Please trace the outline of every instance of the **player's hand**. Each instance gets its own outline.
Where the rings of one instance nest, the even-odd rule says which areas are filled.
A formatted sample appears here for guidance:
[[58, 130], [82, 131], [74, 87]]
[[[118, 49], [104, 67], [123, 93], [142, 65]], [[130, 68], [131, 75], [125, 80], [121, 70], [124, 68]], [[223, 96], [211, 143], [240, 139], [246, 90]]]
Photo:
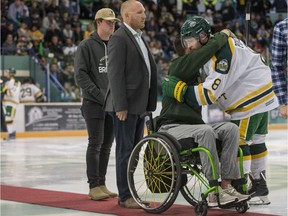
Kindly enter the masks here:
[[182, 81], [178, 78], [174, 76], [168, 76], [164, 78], [162, 82], [163, 95], [169, 97], [175, 98], [176, 100], [180, 102], [184, 102], [184, 96], [186, 92], [188, 87], [186, 83]]
[[223, 33], [224, 33], [229, 37], [236, 38], [235, 34], [230, 30], [228, 29], [224, 29], [220, 31]]

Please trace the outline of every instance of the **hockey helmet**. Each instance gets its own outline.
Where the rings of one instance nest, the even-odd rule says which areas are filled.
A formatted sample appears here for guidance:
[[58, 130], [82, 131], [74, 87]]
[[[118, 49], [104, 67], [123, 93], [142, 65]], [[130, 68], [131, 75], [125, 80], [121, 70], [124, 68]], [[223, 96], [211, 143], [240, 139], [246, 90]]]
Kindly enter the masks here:
[[10, 73], [14, 75], [16, 74], [16, 72], [15, 68], [10, 68], [5, 70], [6, 73]]
[[200, 34], [205, 34], [209, 36], [211, 33], [211, 28], [207, 20], [202, 17], [198, 16], [194, 16], [191, 18], [187, 19], [184, 23], [181, 28], [180, 34], [181, 34], [182, 45], [186, 48], [185, 43], [183, 40], [192, 37], [198, 39], [200, 38]]

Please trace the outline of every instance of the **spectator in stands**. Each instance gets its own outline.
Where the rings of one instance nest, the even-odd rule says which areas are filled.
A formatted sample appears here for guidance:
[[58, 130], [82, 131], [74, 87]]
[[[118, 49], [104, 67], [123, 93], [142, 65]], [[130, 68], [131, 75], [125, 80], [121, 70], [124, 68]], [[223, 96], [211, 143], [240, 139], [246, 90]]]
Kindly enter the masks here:
[[217, 2], [217, 0], [204, 0], [205, 11], [207, 11], [209, 9], [214, 12], [216, 11], [215, 6]]
[[64, 26], [68, 23], [71, 23], [70, 17], [68, 13], [66, 12], [62, 14], [60, 12], [60, 20], [58, 21], [60, 29], [62, 29], [66, 27]]
[[71, 38], [69, 39], [73, 40], [73, 31], [71, 27], [71, 23], [70, 22], [66, 22], [64, 26], [64, 29], [62, 30], [63, 36], [63, 42], [65, 42], [67, 38]]
[[26, 40], [30, 40], [29, 30], [27, 24], [23, 22], [20, 24], [20, 28], [17, 29], [18, 38], [25, 37]]
[[235, 11], [236, 10], [232, 7], [231, 2], [230, 0], [225, 0], [225, 3], [223, 7], [220, 11], [220, 12], [222, 15], [222, 19], [223, 23], [229, 22], [234, 20], [236, 16]]
[[80, 25], [77, 25], [75, 28], [73, 33], [74, 37], [74, 43], [77, 47], [82, 40], [83, 40], [84, 36], [84, 31], [82, 30]]
[[70, 13], [69, 4], [68, 0], [62, 0], [59, 2], [61, 2], [59, 6], [59, 10], [60, 14], [63, 14], [68, 13], [69, 16]]
[[69, 62], [73, 62], [74, 60], [74, 56], [76, 52], [77, 48], [73, 42], [74, 41], [70, 38], [67, 38], [65, 44], [63, 48], [64, 57], [66, 62], [68, 61]]
[[266, 16], [266, 12], [269, 11], [272, 5], [271, 5], [270, 1], [264, 0], [251, 0], [251, 12], [253, 12], [262, 16]]
[[[39, 18], [39, 20], [42, 20], [43, 18], [43, 8], [41, 6], [39, 1], [32, 1], [32, 4], [30, 8], [29, 7], [29, 11], [32, 17], [32, 14], [38, 14]], [[38, 26], [39, 28], [41, 27], [39, 26]]]
[[211, 26], [214, 26], [214, 21], [213, 14], [212, 10], [208, 9], [206, 12], [206, 14], [205, 12], [203, 17], [208, 21]]
[[65, 81], [66, 82], [70, 82], [72, 86], [73, 84], [74, 86], [74, 66], [72, 62], [74, 61], [70, 62], [67, 62], [65, 66], [63, 71], [61, 72], [62, 76], [62, 80], [59, 80], [62, 85], [64, 86]]
[[287, 18], [280, 22], [274, 27], [272, 45], [272, 65], [271, 69], [272, 73], [273, 88], [277, 96], [278, 100], [280, 104], [280, 115], [287, 120], [288, 116], [288, 79], [287, 75], [288, 71], [287, 53], [288, 45], [288, 18]]
[[265, 24], [265, 28], [267, 29], [267, 32], [268, 30], [271, 34], [273, 30], [273, 26], [274, 26], [271, 20], [271, 17], [268, 15], [266, 15], [264, 23]]
[[58, 23], [56, 21], [54, 15], [55, 14], [51, 12], [47, 14], [48, 15], [44, 17], [42, 21], [42, 25], [41, 30], [42, 32], [46, 33], [46, 32], [51, 25], [52, 24], [54, 24], [57, 29], [59, 29]]
[[161, 16], [163, 20], [164, 18], [165, 23], [168, 25], [172, 25], [175, 20], [173, 16], [168, 10], [166, 6], [162, 6], [161, 9]]
[[8, 21], [13, 22], [14, 26], [14, 29], [16, 29], [19, 27], [20, 27], [21, 22], [25, 22], [27, 25], [29, 22], [29, 11], [27, 6], [25, 5], [23, 0], [14, 0], [14, 2], [9, 5], [8, 14], [7, 19], [8, 17]]
[[42, 20], [39, 15], [39, 13], [34, 11], [34, 12], [31, 13], [30, 25], [33, 26], [33, 25], [37, 25], [38, 28], [42, 27], [41, 26]]
[[51, 0], [50, 3], [46, 8], [46, 14], [52, 13], [56, 13], [55, 12], [57, 9], [59, 12], [59, 7], [57, 3], [59, 1], [57, 0]]
[[93, 0], [80, 0], [80, 12], [81, 10], [80, 18], [85, 19], [91, 19], [93, 16]]
[[49, 46], [52, 40], [53, 35], [54, 36], [57, 36], [61, 42], [63, 39], [63, 35], [62, 31], [58, 29], [56, 24], [51, 22], [50, 27], [46, 32], [44, 36], [44, 46], [47, 47]]
[[244, 31], [244, 27], [240, 25], [240, 24], [237, 20], [232, 27], [231, 30], [236, 36], [237, 38], [243, 41], [245, 41]]
[[16, 45], [17, 54], [22, 56], [24, 55], [28, 55], [28, 54], [32, 48], [33, 46], [33, 44], [23, 36], [21, 37], [19, 37], [18, 42]]
[[58, 36], [57, 35], [53, 35], [49, 44], [48, 45], [48, 53], [45, 53], [48, 55], [50, 53], [54, 54], [54, 57], [58, 59], [60, 61], [62, 61], [64, 58], [63, 48], [62, 44], [61, 44]]
[[38, 86], [36, 85], [35, 84], [34, 80], [30, 77], [24, 79], [21, 85], [20, 92], [20, 103], [26, 103], [43, 102], [44, 100], [44, 96], [42, 92]]
[[37, 25], [35, 24], [33, 24], [31, 28], [31, 30], [29, 30], [29, 39], [30, 37], [33, 44], [37, 42], [37, 43], [43, 40], [44, 38], [44, 37], [43, 33], [39, 30]]
[[274, 27], [278, 22], [281, 22], [284, 18], [283, 19], [283, 14], [278, 14], [277, 19], [274, 23]]
[[86, 27], [86, 31], [84, 33], [83, 39], [87, 39], [93, 32], [92, 25], [90, 24], [89, 23]]
[[72, 89], [71, 83], [69, 82], [65, 82], [64, 85], [64, 90], [61, 94], [61, 102], [75, 102], [76, 100], [76, 96]]
[[1, 42], [3, 38], [3, 43], [6, 39], [8, 34], [12, 34], [13, 38], [13, 42], [14, 40], [15, 44], [18, 38], [18, 36], [17, 31], [14, 31], [14, 27], [12, 23], [7, 23], [6, 26], [1, 26]]
[[16, 45], [13, 39], [13, 35], [11, 34], [7, 34], [6, 39], [7, 40], [3, 43], [2, 48], [2, 54], [5, 55], [15, 55], [16, 53]]
[[63, 78], [64, 80], [63, 76], [64, 76], [60, 69], [59, 68], [58, 64], [53, 62], [50, 65], [50, 74], [52, 78], [52, 79], [56, 80], [60, 83], [64, 83]]
[[198, 0], [182, 0], [183, 4], [183, 10], [184, 10], [188, 13], [186, 14], [197, 15], [199, 14], [198, 6], [200, 3], [200, 1]]
[[74, 30], [76, 30], [74, 29], [78, 26], [82, 27], [80, 26], [82, 25], [80, 19], [79, 18], [79, 14], [78, 13], [74, 13], [72, 16], [72, 18], [70, 22], [71, 22], [71, 25]]
[[275, 7], [276, 11], [276, 13], [287, 13], [287, 0], [274, 0], [272, 7]]

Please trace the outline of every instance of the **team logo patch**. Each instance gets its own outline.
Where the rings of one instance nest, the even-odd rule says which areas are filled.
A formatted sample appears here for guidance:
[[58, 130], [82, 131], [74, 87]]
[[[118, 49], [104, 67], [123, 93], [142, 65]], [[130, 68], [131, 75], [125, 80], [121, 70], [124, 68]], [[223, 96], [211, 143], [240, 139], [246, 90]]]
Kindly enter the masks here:
[[217, 63], [216, 68], [218, 70], [223, 71], [221, 72], [226, 72], [228, 69], [228, 60], [224, 59], [223, 59]]
[[196, 24], [196, 22], [195, 21], [191, 21], [190, 23], [190, 27], [194, 27]]

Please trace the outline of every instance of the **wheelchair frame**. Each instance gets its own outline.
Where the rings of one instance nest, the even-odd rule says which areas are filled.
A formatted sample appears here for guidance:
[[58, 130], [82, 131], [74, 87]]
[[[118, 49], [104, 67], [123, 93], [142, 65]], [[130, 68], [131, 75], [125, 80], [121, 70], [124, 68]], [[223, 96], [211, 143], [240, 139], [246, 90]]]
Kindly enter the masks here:
[[[219, 208], [230, 208], [235, 207], [238, 213], [245, 213], [249, 208], [247, 201], [232, 203], [225, 205], [221, 205], [219, 199], [218, 179], [214, 162], [213, 157], [208, 149], [201, 147], [192, 148], [181, 150], [181, 144], [173, 137], [166, 133], [158, 132], [154, 132], [155, 125], [153, 123], [152, 113], [148, 113], [149, 120], [146, 123], [148, 135], [136, 144], [129, 158], [127, 172], [128, 185], [132, 196], [142, 209], [149, 213], [161, 213], [167, 210], [172, 206], [180, 191], [186, 201], [194, 207], [196, 215], [203, 216], [207, 215], [208, 209], [208, 204], [206, 199], [211, 192], [215, 191]], [[201, 150], [208, 156], [212, 169], [213, 181], [208, 182], [201, 170], [201, 165], [199, 155], [198, 155]], [[243, 152], [239, 147], [239, 158], [241, 178], [244, 179], [243, 158]], [[247, 193], [247, 187], [244, 183], [241, 189]]]

